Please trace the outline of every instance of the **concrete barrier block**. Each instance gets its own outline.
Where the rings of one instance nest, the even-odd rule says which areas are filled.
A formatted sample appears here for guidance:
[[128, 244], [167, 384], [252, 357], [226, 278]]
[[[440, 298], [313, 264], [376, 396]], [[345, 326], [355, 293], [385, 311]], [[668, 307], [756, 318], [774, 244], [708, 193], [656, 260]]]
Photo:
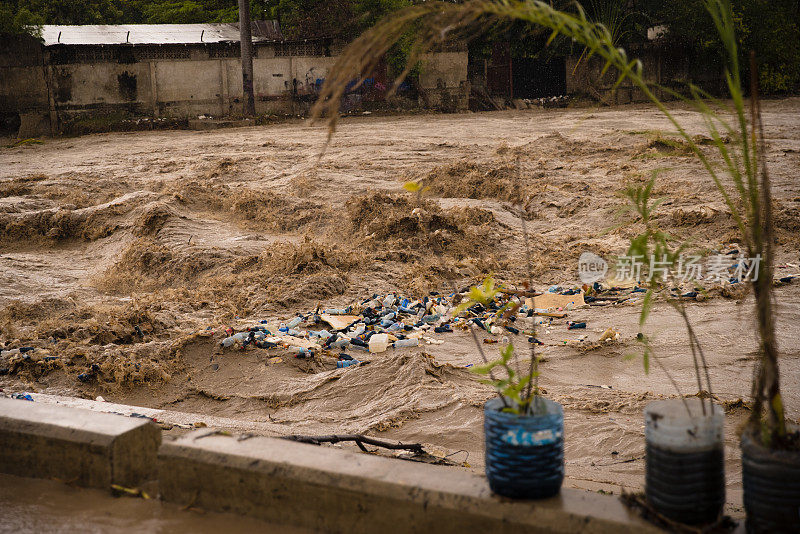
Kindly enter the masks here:
[[439, 534], [471, 532], [513, 533], [526, 532], [590, 532], [594, 533], [657, 532], [655, 528], [629, 513], [617, 498], [564, 488], [558, 497], [541, 501], [515, 501], [493, 496], [484, 477], [455, 467], [434, 466], [264, 437], [239, 438], [203, 429], [162, 444], [159, 453], [159, 480], [162, 499], [212, 510], [245, 514], [277, 523], [309, 528], [317, 531], [354, 533], [367, 532], [435, 532]]
[[17, 138], [22, 139], [35, 138], [44, 136], [48, 136], [52, 134], [51, 128], [50, 117], [47, 113], [42, 112], [40, 113], [20, 113], [20, 126], [17, 134]]
[[130, 487], [155, 478], [157, 453], [161, 440], [161, 430], [150, 420], [12, 399], [0, 398], [0, 472], [34, 478], [55, 478], [89, 487], [108, 488], [112, 483]]

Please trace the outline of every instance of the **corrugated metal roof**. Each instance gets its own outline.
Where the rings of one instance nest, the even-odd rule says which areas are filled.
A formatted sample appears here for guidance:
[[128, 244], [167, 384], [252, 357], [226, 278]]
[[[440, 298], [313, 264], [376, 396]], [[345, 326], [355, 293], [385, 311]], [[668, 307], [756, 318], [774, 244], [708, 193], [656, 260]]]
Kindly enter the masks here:
[[[239, 42], [239, 23], [209, 23], [207, 24], [165, 24], [101, 25], [79, 25], [73, 26], [43, 25], [42, 37], [46, 46], [59, 44], [90, 45], [137, 44], [188, 44], [230, 42]], [[252, 34], [254, 41], [279, 41], [283, 38], [277, 21], [253, 21]]]

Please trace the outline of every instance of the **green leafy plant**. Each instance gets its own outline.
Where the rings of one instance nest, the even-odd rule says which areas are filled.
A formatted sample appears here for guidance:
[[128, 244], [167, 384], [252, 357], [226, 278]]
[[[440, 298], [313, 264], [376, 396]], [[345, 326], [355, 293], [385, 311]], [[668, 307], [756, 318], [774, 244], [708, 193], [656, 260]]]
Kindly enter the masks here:
[[[772, 296], [773, 252], [773, 229], [770, 184], [763, 148], [763, 132], [757, 95], [757, 75], [751, 77], [751, 100], [749, 121], [743, 90], [736, 27], [729, 0], [703, 0], [724, 49], [726, 60], [725, 80], [731, 103], [715, 99], [698, 87], [690, 84], [688, 97], [664, 87], [659, 88], [663, 93], [685, 101], [701, 114], [711, 138], [714, 151], [723, 163], [718, 167], [654, 92], [656, 88], [646, 81], [641, 60], [628, 58], [626, 51], [618, 46], [612, 33], [603, 25], [590, 21], [579, 4], [571, 14], [554, 8], [549, 3], [533, 0], [473, 0], [463, 3], [428, 2], [403, 9], [385, 18], [350, 44], [339, 58], [328, 77], [313, 111], [315, 119], [328, 114], [329, 137], [335, 132], [341, 98], [352, 80], [363, 81], [395, 42], [411, 28], [416, 28], [416, 39], [409, 53], [409, 64], [414, 65], [432, 48], [451, 39], [474, 36], [497, 21], [521, 21], [547, 28], [551, 33], [548, 43], [561, 35], [587, 48], [589, 57], [596, 55], [605, 61], [604, 73], [613, 68], [618, 76], [614, 89], [627, 78], [667, 118], [691, 152], [700, 162], [730, 210], [739, 231], [741, 240], [751, 258], [759, 256], [762, 260], [760, 276], [752, 283], [756, 299], [756, 313], [761, 355], [753, 384], [754, 409], [752, 423], [762, 428], [763, 443], [779, 447], [787, 433], [780, 387]], [[396, 87], [408, 73], [408, 66], [395, 82]], [[751, 53], [751, 72], [758, 72]]]
[[[540, 392], [538, 384], [539, 370], [539, 361], [535, 351], [535, 346], [531, 343], [531, 364], [526, 373], [522, 371], [518, 360], [514, 358], [514, 345], [510, 341], [499, 352], [499, 358], [489, 361], [484, 357], [485, 364], [471, 368], [472, 373], [487, 377], [479, 380], [483, 383], [492, 386], [503, 401], [504, 407], [502, 411], [519, 415], [535, 414], [537, 406], [536, 400]], [[495, 279], [489, 275], [482, 284], [471, 287], [466, 300], [459, 304], [455, 311], [456, 315], [464, 313], [477, 304], [488, 307], [504, 292], [497, 287]], [[510, 300], [496, 311], [496, 316], [502, 318], [516, 314], [521, 303]], [[475, 342], [480, 350], [479, 341], [475, 337]]]
[[[514, 354], [514, 345], [510, 342], [500, 352], [500, 358], [482, 366], [474, 367], [471, 371], [479, 375], [487, 375], [497, 368], [502, 368], [508, 378], [492, 378], [480, 380], [481, 382], [490, 385], [506, 399], [513, 402], [507, 406], [502, 410], [519, 415], [530, 413], [531, 398], [525, 395], [529, 383], [540, 375], [538, 371], [531, 374], [519, 374], [515, 372], [510, 363]], [[538, 395], [538, 391], [534, 391], [534, 395]]]
[[[539, 370], [539, 361], [534, 342], [530, 344], [530, 364], [526, 373], [521, 370], [519, 360], [514, 357], [514, 345], [510, 342], [500, 350], [500, 358], [493, 360], [489, 360], [476, 334], [473, 322], [469, 321], [470, 308], [476, 305], [480, 305], [487, 309], [496, 304], [497, 299], [508, 293], [519, 293], [499, 285], [492, 275], [485, 278], [482, 284], [471, 287], [466, 297], [454, 310], [454, 316], [466, 316], [471, 336], [484, 364], [471, 368], [471, 372], [485, 377], [480, 381], [493, 387], [503, 404], [502, 411], [519, 415], [536, 414], [541, 405], [537, 401], [540, 391], [538, 384]], [[507, 321], [522, 308], [520, 299], [510, 299], [498, 308], [494, 315], [501, 321]], [[530, 249], [525, 218], [521, 216], [528, 271], [528, 286], [531, 285]], [[418, 180], [404, 183], [405, 190], [416, 195], [418, 201], [427, 190]], [[535, 338], [535, 320], [532, 320], [531, 333]], [[519, 172], [516, 179], [519, 183]]]
[[[644, 326], [651, 312], [657, 292], [661, 289], [661, 284], [668, 281], [663, 272], [672, 272], [676, 267], [680, 273], [685, 267], [682, 254], [689, 245], [686, 241], [674, 246], [675, 240], [658, 226], [653, 216], [657, 209], [666, 199], [653, 199], [652, 194], [659, 171], [654, 171], [649, 181], [643, 186], [629, 186], [624, 193], [629, 201], [629, 209], [635, 213], [644, 227], [644, 231], [632, 239], [627, 252], [628, 257], [652, 258], [658, 262], [658, 272], [648, 272], [647, 291], [643, 300], [639, 320], [640, 332], [637, 337], [637, 341], [644, 346], [642, 354], [644, 370], [648, 374], [651, 360], [657, 364], [668, 378], [677, 392], [681, 394], [680, 388], [670, 373], [655, 355], [649, 338], [641, 330]], [[694, 329], [683, 301], [666, 294], [665, 299], [680, 316], [687, 330], [689, 346], [692, 354], [698, 391], [707, 390], [712, 398], [713, 392], [708, 365], [703, 351], [701, 342]], [[709, 397], [706, 407], [706, 400], [701, 396], [700, 401], [703, 414], [714, 411], [713, 403]], [[689, 406], [681, 396], [687, 411], [691, 414]]]

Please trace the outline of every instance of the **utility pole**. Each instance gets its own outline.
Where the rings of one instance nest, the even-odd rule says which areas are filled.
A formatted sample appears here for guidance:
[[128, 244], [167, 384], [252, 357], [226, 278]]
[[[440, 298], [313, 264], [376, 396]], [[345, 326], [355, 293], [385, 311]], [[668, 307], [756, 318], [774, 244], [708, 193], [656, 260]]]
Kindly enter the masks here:
[[253, 48], [251, 30], [250, 7], [249, 0], [238, 0], [239, 11], [240, 39], [242, 71], [243, 93], [243, 113], [245, 117], [255, 117], [254, 87], [253, 76]]

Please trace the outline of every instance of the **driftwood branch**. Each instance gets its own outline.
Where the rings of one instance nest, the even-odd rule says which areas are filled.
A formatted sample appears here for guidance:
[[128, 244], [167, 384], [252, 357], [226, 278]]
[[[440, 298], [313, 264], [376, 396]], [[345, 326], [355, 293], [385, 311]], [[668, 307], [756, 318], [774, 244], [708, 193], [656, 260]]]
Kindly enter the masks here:
[[390, 442], [358, 434], [344, 434], [340, 435], [324, 435], [320, 436], [298, 435], [285, 436], [285, 439], [304, 443], [308, 443], [318, 445], [322, 443], [335, 443], [347, 441], [354, 441], [362, 451], [367, 452], [367, 448], [363, 444], [367, 444], [392, 450], [407, 450], [420, 453], [424, 452], [422, 445], [418, 443], [406, 444]]

